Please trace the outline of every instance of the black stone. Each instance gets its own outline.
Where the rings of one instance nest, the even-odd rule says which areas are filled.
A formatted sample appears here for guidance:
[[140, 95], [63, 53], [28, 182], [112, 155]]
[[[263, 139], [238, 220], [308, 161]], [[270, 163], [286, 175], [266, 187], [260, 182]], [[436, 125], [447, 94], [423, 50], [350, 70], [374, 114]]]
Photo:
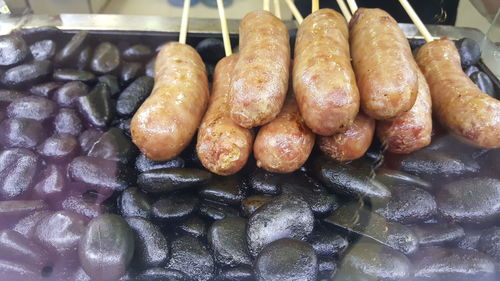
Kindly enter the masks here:
[[199, 169], [179, 168], [171, 168], [167, 169], [159, 169], [141, 173], [138, 177], [137, 183], [139, 187], [146, 191], [155, 193], [164, 192], [168, 192], [183, 189], [191, 188], [195, 186], [198, 186], [207, 182], [212, 178], [212, 174], [204, 170]]
[[206, 38], [201, 41], [196, 45], [196, 49], [202, 58], [204, 62], [207, 62], [213, 64], [217, 63], [221, 59], [225, 56], [224, 45], [221, 39], [214, 38]]
[[98, 45], [94, 51], [94, 53], [90, 63], [90, 67], [93, 72], [105, 74], [113, 71], [117, 69], [120, 63], [120, 52], [116, 46], [108, 42], [103, 42]]
[[207, 234], [207, 226], [204, 220], [200, 219], [200, 218], [195, 216], [187, 219], [184, 221], [179, 225], [179, 229], [183, 232], [191, 235], [198, 238], [201, 237], [205, 237]]
[[459, 52], [462, 66], [463, 70], [464, 69], [472, 65], [473, 65], [477, 64], [480, 58], [481, 54], [480, 46], [479, 45], [475, 40], [468, 38], [463, 38], [455, 42], [458, 52]]
[[136, 277], [136, 281], [190, 281], [190, 278], [185, 274], [177, 270], [173, 270], [169, 269], [154, 267], [156, 268], [150, 268], [146, 270], [139, 273]]
[[68, 174], [74, 181], [81, 182], [90, 186], [114, 190], [118, 190], [122, 191], [128, 187], [130, 174], [127, 168], [119, 164], [118, 162], [110, 160], [85, 156], [76, 157], [68, 166]]
[[199, 194], [200, 197], [225, 204], [235, 205], [239, 205], [245, 196], [246, 188], [239, 175], [233, 175], [231, 176], [215, 176], [210, 182], [206, 184], [200, 189]]
[[75, 105], [75, 101], [80, 97], [87, 95], [89, 90], [88, 86], [82, 82], [78, 81], [70, 82], [66, 83], [54, 92], [53, 100], [61, 106], [66, 107], [70, 107]]
[[25, 118], [42, 121], [54, 115], [56, 110], [56, 104], [52, 101], [48, 99], [43, 97], [33, 96], [29, 96], [23, 98], [17, 99], [11, 103], [7, 108], [7, 114], [9, 118]]
[[438, 209], [441, 215], [453, 221], [465, 223], [480, 223], [494, 221], [500, 218], [500, 180], [489, 178], [469, 178], [444, 185], [438, 192], [436, 196]]
[[48, 209], [48, 205], [42, 200], [11, 200], [9, 201], [0, 201], [0, 225], [7, 225], [22, 217], [33, 213], [37, 211], [42, 211]]
[[116, 120], [116, 119], [112, 122], [112, 126], [115, 126], [121, 130], [127, 137], [131, 138], [131, 133], [130, 129], [131, 123], [131, 118], [127, 118], [129, 119], [120, 119]]
[[261, 252], [257, 258], [255, 264], [255, 274], [257, 280], [278, 281], [278, 280], [299, 281], [315, 281], [318, 273], [318, 261], [312, 246], [305, 242], [289, 238], [285, 238], [276, 241], [266, 246]]
[[122, 65], [120, 73], [120, 79], [122, 83], [126, 85], [143, 74], [144, 73], [142, 64], [137, 62], [124, 62]]
[[143, 102], [150, 94], [153, 88], [154, 82], [152, 78], [146, 76], [142, 76], [137, 79], [132, 83], [119, 95], [116, 106], [116, 110], [119, 115], [126, 116], [131, 116], [139, 107]]
[[432, 190], [433, 188], [432, 184], [418, 177], [401, 171], [393, 170], [386, 168], [381, 168], [376, 170], [375, 178], [380, 182], [384, 184], [390, 188], [395, 185], [408, 185], [412, 186], [419, 187], [428, 191]]
[[94, 219], [90, 222], [79, 244], [79, 257], [80, 263], [85, 272], [94, 280], [115, 280], [124, 275], [133, 257], [135, 247], [134, 238], [134, 234], [125, 220], [116, 215], [110, 214], [105, 214]]
[[493, 97], [495, 97], [495, 90], [493, 82], [487, 74], [481, 71], [478, 71], [470, 75], [471, 80], [478, 86], [480, 90], [489, 95]]
[[247, 221], [242, 218], [235, 217], [233, 218], [228, 218], [217, 221], [213, 223], [208, 232], [207, 240], [214, 254], [214, 258], [217, 263], [223, 266], [235, 267], [241, 265], [252, 265], [252, 260], [248, 251], [246, 236], [246, 229]]
[[26, 42], [30, 44], [34, 42], [39, 41], [45, 39], [55, 39], [62, 34], [61, 30], [54, 26], [42, 26], [38, 27], [34, 27], [23, 29], [22, 28], [19, 32]]
[[29, 90], [32, 94], [43, 97], [50, 98], [55, 90], [56, 90], [63, 85], [62, 83], [58, 82], [45, 82], [47, 83], [43, 83], [32, 86]]
[[76, 57], [83, 48], [88, 35], [88, 31], [81, 31], [77, 33], [76, 33], [66, 45], [56, 54], [55, 61], [58, 64], [66, 64]]
[[66, 182], [65, 169], [56, 165], [50, 164], [45, 167], [40, 176], [40, 180], [34, 185], [33, 189], [35, 193], [39, 198], [46, 199], [57, 199], [66, 189]]
[[180, 271], [187, 275], [191, 280], [202, 281], [209, 281], [214, 275], [215, 268], [214, 261], [207, 248], [207, 247], [194, 237], [187, 235], [179, 237], [172, 242], [171, 251], [171, 257], [167, 264], [166, 268]]
[[198, 202], [197, 198], [189, 195], [179, 195], [171, 195], [160, 199], [152, 205], [152, 216], [159, 220], [180, 220], [187, 217], [191, 214], [196, 210], [198, 206]]
[[322, 229], [314, 231], [309, 240], [314, 249], [317, 256], [327, 258], [337, 257], [341, 256], [346, 249], [349, 244], [347, 240], [343, 237], [335, 232], [329, 229]]
[[108, 75], [103, 75], [98, 77], [98, 82], [106, 84], [110, 90], [111, 96], [115, 96], [116, 94], [120, 92], [120, 88], [117, 77], [113, 75], [107, 74]]
[[0, 79], [1, 83], [8, 87], [15, 88], [28, 87], [34, 84], [42, 82], [48, 78], [52, 72], [52, 63], [47, 60], [41, 60], [16, 66], [9, 69], [1, 75]]
[[237, 266], [239, 267], [229, 268], [223, 269], [214, 279], [214, 281], [251, 281], [255, 280], [253, 269], [249, 266]]
[[[38, 211], [34, 210], [28, 211], [26, 216], [19, 220], [11, 229], [15, 231], [27, 238], [31, 240], [34, 238], [36, 227], [41, 220], [46, 217], [52, 214], [54, 212], [47, 210]], [[39, 202], [44, 203], [41, 199]]]
[[74, 109], [65, 108], [61, 108], [57, 114], [54, 119], [54, 132], [57, 134], [67, 134], [77, 136], [81, 133], [83, 129], [83, 125], [81, 120], [77, 113]]
[[80, 113], [84, 118], [88, 122], [92, 125], [98, 127], [103, 127], [109, 124], [112, 120], [114, 116], [114, 108], [112, 104], [111, 98], [110, 91], [106, 84], [98, 83], [94, 88], [88, 95], [77, 98], [76, 103]]
[[260, 193], [272, 195], [279, 195], [281, 192], [280, 183], [283, 181], [284, 175], [272, 173], [258, 168], [250, 175], [248, 180], [250, 188], [254, 191]]
[[139, 217], [147, 219], [151, 216], [151, 208], [150, 198], [145, 194], [141, 191], [135, 187], [130, 187], [123, 191], [118, 200], [118, 204], [120, 213], [123, 217]]
[[472, 66], [467, 67], [464, 71], [465, 74], [470, 77], [472, 74], [478, 71], [480, 71], [480, 69], [476, 66], [474, 65], [470, 65]]
[[0, 137], [0, 144], [7, 148], [11, 148], [15, 147], [22, 148], [32, 148], [42, 141], [45, 136], [43, 127], [41, 122], [35, 120], [23, 118], [15, 118], [11, 119], [6, 119], [0, 123], [0, 131], [3, 133]]
[[29, 265], [37, 267], [40, 269], [44, 266], [49, 264], [48, 256], [45, 250], [29, 239], [25, 237], [19, 233], [15, 231], [7, 229], [0, 231], [0, 259], [3, 259]]
[[28, 47], [25, 41], [21, 37], [14, 35], [5, 35], [0, 37], [0, 46], [1, 44], [0, 53], [0, 66], [8, 66], [20, 63], [26, 59], [29, 53]]
[[143, 154], [140, 154], [137, 158], [135, 164], [135, 169], [140, 173], [159, 169], [174, 168], [184, 168], [185, 164], [185, 162], [182, 158], [178, 157], [165, 161], [155, 161], [148, 158]]
[[239, 215], [238, 210], [230, 206], [223, 204], [211, 201], [202, 201], [199, 207], [199, 211], [200, 215], [211, 220], [219, 220], [231, 217], [238, 217]]
[[0, 259], [0, 272], [2, 275], [2, 279], [7, 280], [17, 281], [26, 280], [35, 280], [40, 277], [39, 272], [36, 267], [26, 265], [22, 263], [18, 263]]
[[89, 63], [92, 56], [92, 49], [90, 46], [86, 46], [78, 55], [76, 65], [77, 69], [83, 70], [88, 68]]
[[4, 150], [0, 152], [0, 194], [2, 198], [13, 198], [25, 192], [32, 184], [37, 171], [39, 161], [37, 155], [30, 151], [25, 149], [10, 149], [8, 150]]
[[500, 227], [494, 227], [486, 229], [482, 232], [479, 240], [477, 249], [482, 252], [487, 254], [494, 258], [498, 264], [500, 264]]
[[145, 72], [146, 76], [153, 78], [155, 77], [155, 70], [156, 57], [154, 57], [146, 64], [145, 68]]
[[68, 161], [78, 154], [79, 149], [79, 145], [77, 140], [74, 136], [67, 134], [60, 134], [58, 135], [54, 135], [48, 138], [42, 143], [37, 147], [37, 151], [41, 156], [47, 160], [57, 162], [64, 162]]
[[129, 138], [124, 135], [120, 129], [112, 127], [107, 132], [103, 133], [99, 139], [93, 144], [90, 150], [87, 155], [89, 156], [102, 158], [110, 160], [118, 161], [125, 164], [130, 162], [134, 159], [137, 154], [138, 150], [132, 143]]
[[142, 218], [134, 217], [130, 217], [125, 220], [133, 231], [135, 236], [135, 251], [133, 261], [133, 267], [143, 268], [156, 267], [165, 264], [169, 257], [169, 245], [168, 241], [161, 231], [159, 227]]
[[24, 97], [28, 96], [27, 95], [23, 93], [18, 91], [10, 90], [0, 89], [0, 105], [4, 106], [8, 106], [10, 103], [17, 99]]
[[468, 249], [473, 250], [477, 249], [480, 237], [481, 237], [481, 231], [477, 229], [464, 229], [465, 233], [461, 238], [457, 240], [456, 245], [456, 247], [463, 249]]
[[96, 78], [94, 74], [90, 72], [83, 70], [66, 68], [64, 69], [56, 69], [53, 74], [53, 78], [55, 81], [68, 82], [74, 81], [78, 81], [89, 84], [95, 82]]
[[52, 40], [48, 39], [46, 40], [38, 41], [34, 43], [30, 46], [30, 50], [32, 55], [35, 60], [49, 60], [55, 55], [56, 51], [56, 43]]
[[152, 50], [149, 46], [141, 44], [138, 44], [131, 46], [123, 51], [122, 55], [125, 60], [132, 61], [143, 61], [150, 57], [152, 54]]
[[418, 237], [420, 246], [441, 245], [446, 243], [450, 243], [458, 240], [465, 235], [464, 230], [462, 227], [456, 224], [446, 223], [437, 223], [433, 224], [421, 224], [410, 227]]
[[314, 219], [313, 214], [308, 205], [301, 197], [292, 195], [283, 195], [256, 210], [249, 219], [247, 230], [247, 239], [250, 252], [254, 257], [267, 245], [272, 242], [282, 238], [287, 238], [304, 239], [312, 232], [314, 224]]
[[83, 152], [86, 153], [89, 151], [101, 136], [103, 132], [97, 129], [95, 129], [91, 128], [84, 131], [80, 134], [79, 139], [80, 146]]
[[[103, 214], [109, 212], [109, 210], [105, 204], [100, 204], [100, 202], [92, 202], [85, 198], [85, 194], [80, 194], [76, 196], [72, 195], [67, 196], [62, 202], [61, 206], [63, 210], [71, 211], [84, 216], [91, 219]], [[110, 196], [102, 194], [98, 196]]]

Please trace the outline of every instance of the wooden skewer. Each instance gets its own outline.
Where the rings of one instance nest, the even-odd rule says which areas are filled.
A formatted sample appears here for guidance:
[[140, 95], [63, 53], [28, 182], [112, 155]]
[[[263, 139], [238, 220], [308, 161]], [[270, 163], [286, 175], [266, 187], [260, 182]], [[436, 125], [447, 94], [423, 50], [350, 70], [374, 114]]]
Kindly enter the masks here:
[[184, 44], [186, 43], [187, 32], [188, 24], [189, 13], [190, 3], [192, 1], [188, 0], [184, 0], [184, 4], [183, 9], [181, 23], [179, 38], [179, 43]]
[[413, 22], [416, 26], [419, 31], [423, 36], [426, 41], [429, 42], [433, 41], [433, 38], [421, 20], [407, 0], [399, 0], [399, 1]]
[[263, 10], [268, 11], [270, 11], [270, 0], [263, 0]]
[[352, 17], [351, 14], [344, 1], [345, 0], [337, 0], [337, 3], [341, 11], [347, 22], [351, 22], [350, 21]]
[[319, 10], [319, 0], [312, 0], [312, 13], [313, 13], [318, 10]]
[[347, 2], [351, 11], [352, 14], [354, 14], [358, 8], [357, 4], [356, 4], [355, 0], [347, 0]]
[[230, 41], [228, 29], [227, 24], [223, 2], [223, 0], [217, 0], [217, 3], [220, 20], [222, 34], [223, 38], [225, 54], [226, 56], [230, 56], [232, 53], [231, 43]]
[[281, 18], [280, 1], [281, 0], [274, 0], [274, 12], [275, 16], [279, 18], [280, 20]]
[[300, 26], [301, 22], [302, 24], [303, 18], [299, 11], [295, 5], [292, 0], [285, 0], [288, 6], [296, 20], [299, 24]]

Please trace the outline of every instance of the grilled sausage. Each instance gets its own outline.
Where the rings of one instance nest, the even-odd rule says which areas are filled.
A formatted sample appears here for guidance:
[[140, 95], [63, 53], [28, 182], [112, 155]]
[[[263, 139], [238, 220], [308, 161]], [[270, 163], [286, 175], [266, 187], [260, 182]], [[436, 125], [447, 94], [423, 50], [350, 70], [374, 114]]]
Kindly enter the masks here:
[[430, 42], [421, 47], [417, 55], [417, 61], [429, 85], [432, 99], [433, 111], [439, 122], [465, 142], [481, 148], [500, 148], [500, 102], [484, 93], [477, 87], [461, 69], [460, 56], [453, 42], [447, 38]]
[[375, 129], [375, 121], [371, 118], [362, 113], [359, 113], [353, 123], [346, 132], [327, 137], [320, 137], [318, 141], [320, 150], [330, 157], [340, 161], [348, 161], [357, 159], [363, 156], [370, 146], [372, 141]]
[[418, 88], [417, 73], [414, 67], [414, 61], [408, 41], [395, 20], [383, 10], [361, 8], [356, 11], [350, 23], [350, 33], [351, 53], [353, 61], [353, 65], [361, 98], [361, 107], [366, 114], [375, 119], [380, 120], [394, 118], [411, 109], [416, 99]]
[[229, 87], [234, 67], [238, 55], [234, 55], [221, 59], [217, 64], [214, 73], [214, 81], [208, 109], [202, 121], [198, 134], [196, 149], [199, 158], [203, 166], [212, 172], [221, 175], [228, 175], [236, 173], [244, 166], [251, 152], [253, 139], [253, 134], [252, 130], [244, 128], [234, 123], [230, 117], [229, 110]]
[[235, 67], [230, 89], [231, 103], [231, 119], [242, 127], [249, 128], [266, 124], [275, 118], [279, 113], [286, 97], [289, 77], [290, 53], [288, 30], [282, 21], [269, 12], [265, 11], [255, 11], [246, 15], [241, 22], [239, 31], [240, 37], [240, 55]]
[[344, 131], [351, 125], [359, 110], [359, 94], [353, 70], [351, 65], [347, 25], [343, 16], [331, 9], [321, 9], [308, 16], [302, 23], [297, 34], [295, 46], [295, 56], [293, 72], [293, 86], [300, 111], [308, 127], [316, 134], [327, 136]]
[[173, 42], [164, 46], [157, 56], [155, 68], [155, 83], [152, 94], [140, 107], [132, 119], [131, 124], [132, 140], [148, 158], [155, 160], [166, 160], [176, 156], [189, 144], [199, 125], [206, 108], [209, 95], [208, 82], [205, 66], [198, 53], [188, 45]]
[[257, 134], [254, 145], [254, 156], [257, 162], [257, 166], [271, 172], [284, 173], [292, 172], [300, 168], [308, 158], [314, 145], [315, 137], [314, 133], [306, 126], [304, 121], [301, 116], [293, 93], [290, 90], [280, 114], [275, 119], [261, 128]]
[[411, 110], [391, 120], [386, 120], [378, 121], [376, 130], [378, 136], [382, 143], [386, 145], [389, 152], [403, 154], [410, 153], [428, 145], [431, 141], [432, 125], [432, 103], [429, 89], [425, 77], [415, 64], [418, 76], [418, 94], [414, 105]]

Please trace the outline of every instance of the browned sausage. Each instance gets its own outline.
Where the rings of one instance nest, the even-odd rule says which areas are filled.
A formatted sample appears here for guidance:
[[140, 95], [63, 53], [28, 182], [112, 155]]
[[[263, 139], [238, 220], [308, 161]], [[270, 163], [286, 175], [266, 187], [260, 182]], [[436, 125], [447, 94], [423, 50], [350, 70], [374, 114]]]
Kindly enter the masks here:
[[375, 121], [371, 118], [362, 113], [359, 113], [353, 123], [346, 132], [337, 134], [329, 137], [320, 137], [318, 141], [320, 150], [330, 157], [340, 161], [348, 161], [357, 159], [363, 156], [370, 146], [372, 141], [375, 129]]
[[460, 56], [453, 42], [447, 39], [433, 41], [422, 46], [417, 55], [417, 62], [428, 82], [431, 94], [434, 113], [440, 123], [467, 143], [484, 148], [500, 148], [500, 102], [484, 93], [477, 87], [461, 69]]
[[293, 72], [293, 86], [300, 111], [308, 127], [317, 134], [328, 136], [339, 132], [343, 132], [351, 125], [359, 110], [359, 94], [350, 59], [348, 27], [343, 16], [331, 9], [321, 9], [308, 16], [302, 23], [298, 31], [295, 46], [295, 56]]
[[238, 55], [233, 55], [224, 58], [217, 63], [214, 73], [214, 81], [209, 106], [199, 129], [196, 148], [198, 156], [203, 166], [212, 172], [221, 175], [229, 175], [238, 172], [245, 164], [251, 152], [253, 139], [253, 132], [236, 124], [230, 117], [229, 110], [229, 87], [234, 67]]
[[165, 160], [175, 157], [189, 144], [199, 125], [206, 108], [209, 95], [207, 77], [204, 63], [196, 50], [188, 45], [172, 42], [163, 47], [157, 57], [155, 68], [155, 83], [152, 94], [141, 106], [133, 117], [131, 123], [132, 140], [148, 158], [155, 160]]
[[257, 166], [272, 172], [283, 173], [287, 173], [292, 172], [300, 168], [308, 158], [314, 145], [315, 137], [314, 133], [306, 126], [304, 121], [301, 116], [293, 93], [289, 93], [281, 112], [275, 119], [261, 128], [256, 137], [254, 145], [254, 156], [257, 162]]
[[290, 53], [288, 30], [282, 21], [269, 12], [265, 11], [255, 11], [246, 15], [241, 22], [239, 31], [240, 37], [240, 55], [235, 67], [230, 89], [231, 101], [231, 118], [242, 127], [249, 128], [266, 124], [275, 118], [279, 113], [286, 97], [289, 77]]
[[353, 64], [361, 97], [361, 107], [366, 114], [375, 119], [380, 120], [394, 118], [411, 109], [416, 99], [418, 88], [417, 73], [414, 67], [414, 61], [408, 41], [395, 20], [383, 10], [361, 8], [356, 11], [350, 23], [350, 32], [351, 52]]
[[377, 122], [377, 134], [382, 143], [386, 145], [389, 152], [404, 154], [410, 153], [428, 145], [431, 141], [432, 125], [432, 103], [429, 89], [425, 77], [415, 64], [418, 75], [418, 94], [414, 105], [410, 111], [406, 112], [392, 120], [383, 120]]

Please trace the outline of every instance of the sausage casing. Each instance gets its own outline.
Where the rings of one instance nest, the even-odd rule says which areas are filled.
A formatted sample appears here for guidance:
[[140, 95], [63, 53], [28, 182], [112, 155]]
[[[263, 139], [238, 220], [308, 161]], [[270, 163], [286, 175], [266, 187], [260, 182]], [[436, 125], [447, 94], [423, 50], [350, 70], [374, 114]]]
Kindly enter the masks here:
[[195, 49], [188, 45], [172, 42], [165, 45], [158, 54], [155, 67], [155, 83], [152, 93], [141, 106], [133, 117], [131, 123], [132, 140], [148, 158], [155, 160], [166, 160], [176, 156], [189, 144], [199, 125], [206, 108], [209, 96], [207, 75], [204, 63]]
[[391, 120], [382, 120], [377, 122], [377, 135], [382, 143], [386, 145], [388, 151], [394, 153], [405, 154], [410, 153], [428, 145], [431, 141], [432, 127], [432, 103], [429, 88], [425, 78], [416, 65], [418, 76], [418, 94], [414, 105], [411, 110]]
[[348, 27], [343, 16], [331, 9], [320, 9], [307, 17], [302, 23], [297, 34], [295, 46], [295, 56], [293, 72], [293, 82], [294, 92], [297, 99], [300, 111], [308, 127], [317, 134], [326, 136], [345, 131], [354, 120], [359, 110], [359, 94], [350, 58]]
[[230, 117], [229, 108], [229, 87], [234, 67], [238, 55], [233, 55], [222, 59], [216, 65], [214, 73], [214, 81], [208, 109], [204, 116], [199, 129], [196, 148], [198, 156], [203, 166], [212, 172], [221, 175], [228, 175], [236, 173], [245, 165], [252, 150], [253, 132], [249, 129], [244, 128], [235, 123]]
[[500, 148], [500, 101], [482, 92], [461, 69], [460, 56], [453, 42], [447, 38], [430, 42], [421, 47], [416, 58], [419, 65], [429, 85], [432, 99], [433, 111], [439, 122], [454, 134], [458, 136], [464, 141], [475, 146], [485, 148]]
[[300, 114], [295, 98], [292, 93], [289, 93], [280, 114], [272, 121], [261, 128], [257, 134], [254, 145], [254, 156], [257, 162], [257, 166], [271, 172], [284, 173], [292, 172], [300, 168], [307, 160], [313, 148], [315, 139], [315, 135], [306, 125]]
[[414, 67], [414, 61], [408, 41], [395, 20], [383, 10], [361, 8], [356, 11], [350, 23], [350, 31], [351, 53], [353, 61], [353, 65], [361, 98], [361, 107], [366, 114], [375, 119], [380, 120], [394, 118], [411, 109], [416, 99], [418, 88], [417, 79], [417, 73]]
[[249, 128], [266, 124], [275, 118], [279, 113], [284, 102], [288, 88], [290, 57], [290, 51], [288, 30], [282, 21], [269, 12], [265, 11], [255, 11], [246, 15], [241, 22], [239, 30], [240, 38], [240, 55], [234, 69], [230, 90], [231, 104], [231, 118], [242, 127]]
[[370, 146], [374, 135], [375, 127], [375, 121], [371, 118], [360, 112], [357, 116], [353, 123], [346, 132], [327, 137], [325, 136], [319, 137], [318, 142], [320, 150], [330, 157], [339, 161], [348, 161], [357, 159], [363, 156]]

